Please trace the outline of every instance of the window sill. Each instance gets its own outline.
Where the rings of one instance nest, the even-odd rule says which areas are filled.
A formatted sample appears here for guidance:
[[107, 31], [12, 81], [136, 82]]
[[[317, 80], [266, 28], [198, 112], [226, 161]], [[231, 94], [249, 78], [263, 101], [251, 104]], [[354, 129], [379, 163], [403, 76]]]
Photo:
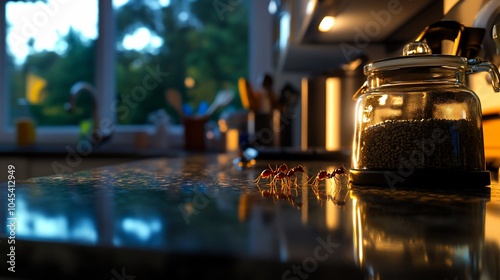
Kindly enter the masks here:
[[[80, 139], [79, 130], [76, 126], [64, 126], [66, 127], [48, 128], [36, 128], [36, 145], [44, 145], [48, 144], [53, 145], [72, 145], [77, 144]], [[113, 145], [122, 145], [133, 146], [135, 143], [137, 134], [146, 133], [150, 138], [154, 135], [155, 129], [155, 125], [118, 125], [115, 129], [109, 143]], [[182, 146], [183, 138], [183, 125], [171, 125], [169, 128], [169, 139], [173, 148]], [[16, 135], [14, 129], [11, 128], [6, 131], [5, 137], [0, 140], [0, 145], [16, 145]]]

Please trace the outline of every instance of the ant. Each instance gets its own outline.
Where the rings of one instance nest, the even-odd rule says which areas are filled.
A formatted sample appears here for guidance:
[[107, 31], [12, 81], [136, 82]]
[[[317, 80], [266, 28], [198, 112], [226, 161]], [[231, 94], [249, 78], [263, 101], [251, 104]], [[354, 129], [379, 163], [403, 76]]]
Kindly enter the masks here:
[[292, 182], [291, 181], [292, 177], [296, 176], [295, 177], [293, 183], [293, 185], [297, 185], [297, 173], [303, 173], [306, 177], [307, 179], [307, 175], [305, 171], [304, 167], [299, 164], [300, 165], [298, 165], [294, 167], [289, 170], [288, 171], [286, 175], [287, 175], [287, 177], [290, 181], [289, 183], [291, 184]]
[[276, 181], [280, 181], [281, 185], [281, 191], [288, 189], [288, 185], [287, 181], [282, 181], [286, 178], [286, 173], [281, 171], [279, 171], [273, 178], [271, 184], [270, 183], [271, 188], [276, 188]]
[[320, 190], [315, 190], [313, 189], [314, 194], [318, 200], [322, 201], [327, 200], [331, 198], [331, 195], [326, 193], [327, 192], [318, 191]]
[[294, 206], [298, 208], [299, 208], [303, 205], [302, 204], [296, 201], [294, 196], [282, 190], [281, 191], [275, 190], [260, 190], [260, 188], [259, 187], [260, 192], [263, 197], [272, 197], [274, 201], [276, 199], [280, 200], [287, 201]]
[[325, 170], [320, 170], [317, 174], [314, 180], [313, 187], [314, 190], [318, 190], [318, 188], [319, 182], [327, 179], [331, 179], [333, 178], [337, 180], [339, 180], [340, 179], [335, 176], [338, 175], [346, 175], [347, 173], [347, 169], [346, 169], [343, 164], [341, 167], [337, 168], [333, 171], [330, 173]]
[[[293, 205], [298, 206], [290, 192], [293, 187], [296, 187], [295, 191], [298, 196], [298, 186], [297, 182], [298, 178], [297, 173], [303, 173], [307, 177], [305, 169], [302, 165], [298, 165], [291, 168], [289, 168], [287, 164], [283, 163], [284, 164], [274, 166], [276, 167], [274, 168], [270, 166], [272, 165], [268, 165], [269, 168], [264, 169], [254, 181], [263, 196], [266, 197], [275, 196], [275, 198], [283, 200], [288, 199]], [[260, 190], [259, 184], [261, 179], [268, 179], [270, 188], [269, 190]], [[280, 184], [279, 189], [278, 188], [278, 183]]]
[[281, 200], [288, 201], [291, 205], [296, 207], [299, 208], [303, 205], [302, 204], [296, 201], [294, 196], [289, 192], [285, 192], [281, 191], [280, 192], [276, 192], [275, 195], [276, 198]]
[[342, 189], [338, 189], [333, 196], [330, 196], [331, 201], [337, 206], [341, 208], [344, 208], [346, 204], [347, 197], [349, 193], [349, 191], [346, 191], [343, 197], [344, 198], [339, 199], [339, 197], [341, 193]]
[[289, 169], [287, 165], [284, 163], [274, 169], [269, 165], [269, 169], [264, 169], [260, 174], [254, 181], [257, 185], [261, 179], [265, 179], [269, 178], [271, 186], [275, 185], [277, 181], [287, 178], [287, 182], [284, 183], [286, 188], [292, 186], [291, 177], [295, 176], [294, 184], [296, 185], [297, 178], [296, 177], [296, 173], [305, 173], [305, 169], [300, 165], [294, 167]]
[[344, 208], [346, 204], [347, 197], [350, 191], [346, 191], [343, 197], [344, 198], [339, 199], [342, 189], [338, 189], [333, 193], [335, 194], [328, 194], [324, 191], [321, 191], [317, 189], [313, 190], [313, 191], [317, 199], [321, 201], [326, 201], [331, 200], [333, 204], [340, 208]]
[[284, 163], [280, 165], [277, 169], [280, 173], [281, 172], [286, 173], [288, 170], [288, 166]]
[[269, 179], [269, 183], [268, 184], [271, 188], [272, 192], [275, 189], [277, 180], [280, 180], [285, 177], [286, 174], [279, 170], [287, 170], [288, 168], [285, 163], [279, 166], [281, 167], [276, 167], [274, 170], [269, 164], [268, 166], [269, 168], [264, 169], [254, 181], [254, 182], [259, 188], [260, 190], [259, 183], [261, 179]]
[[297, 182], [298, 178], [297, 173], [303, 173], [306, 177], [307, 179], [307, 175], [303, 166], [299, 165], [288, 170], [286, 174], [287, 183], [286, 183], [289, 189], [290, 188], [295, 187], [295, 191], [298, 196], [298, 190], [299, 186]]
[[[297, 197], [300, 186], [298, 183], [298, 173], [302, 173], [305, 178], [309, 178], [304, 167], [300, 164], [290, 168], [287, 164], [283, 163], [280, 165], [275, 165], [273, 169], [269, 163], [268, 168], [264, 169], [254, 181], [263, 197], [271, 197], [275, 200], [286, 200], [292, 204], [292, 205], [300, 208], [301, 204], [294, 199]], [[312, 185], [312, 189], [317, 199], [323, 201], [331, 200], [337, 207], [344, 207], [347, 196], [347, 192], [344, 197], [339, 199], [340, 194], [342, 191], [342, 186], [339, 187], [340, 177], [348, 174], [348, 170], [342, 164], [340, 167], [336, 168], [331, 172], [324, 170], [320, 170], [316, 175], [310, 179], [307, 179], [307, 184]], [[337, 187], [333, 188], [329, 191], [320, 191], [319, 188], [320, 181], [326, 180], [329, 179], [334, 179]], [[261, 190], [259, 183], [262, 179], [266, 179], [270, 181], [265, 185], [269, 185], [269, 189]], [[295, 189], [295, 194], [292, 193], [294, 187]]]
[[276, 185], [276, 181], [280, 181], [281, 183], [281, 190], [286, 189], [290, 190], [293, 186], [296, 186], [296, 194], [298, 194], [297, 173], [301, 173], [305, 174], [305, 170], [303, 166], [299, 165], [288, 169], [288, 166], [285, 164], [283, 164], [277, 169], [278, 171], [273, 180], [274, 185]]
[[268, 166], [269, 168], [263, 170], [260, 174], [254, 181], [254, 183], [258, 184], [259, 183], [261, 179], [265, 179], [269, 178], [270, 179], [270, 183], [268, 184], [272, 184], [273, 182], [274, 177], [278, 174], [279, 170], [285, 170], [285, 173], [288, 168], [285, 163], [279, 166], [281, 167], [276, 167], [276, 169], [273, 169], [269, 164]]
[[274, 170], [273, 172], [272, 168], [268, 168], [270, 169], [264, 169], [260, 174], [254, 181], [257, 185], [259, 183], [261, 178], [266, 179], [271, 177], [272, 175], [273, 177]]

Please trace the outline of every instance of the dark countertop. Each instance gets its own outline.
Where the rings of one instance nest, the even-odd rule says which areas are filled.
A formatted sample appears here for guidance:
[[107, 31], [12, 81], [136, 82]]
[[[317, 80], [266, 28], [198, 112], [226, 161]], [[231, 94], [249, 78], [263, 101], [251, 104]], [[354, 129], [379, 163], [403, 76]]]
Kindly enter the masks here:
[[[175, 279], [373, 279], [500, 279], [500, 187], [496, 179], [489, 188], [482, 188], [477, 192], [454, 192], [349, 187], [344, 176], [338, 184], [333, 180], [320, 183], [320, 190], [331, 192], [331, 198], [317, 197], [310, 187], [291, 193], [288, 198], [262, 196], [253, 181], [265, 167], [282, 164], [284, 160], [258, 159], [256, 167], [239, 171], [232, 166], [232, 156], [221, 154], [193, 154], [180, 157], [147, 159], [119, 165], [16, 182], [15, 273], [8, 271], [8, 227], [0, 227], [0, 279], [130, 279]], [[345, 162], [322, 160], [313, 161], [285, 161], [290, 167], [302, 164], [310, 176], [321, 169], [332, 170]], [[7, 201], [7, 182], [0, 185], [0, 199]], [[0, 210], [0, 220], [9, 223], [7, 210], [4, 205]], [[262, 178], [260, 190], [269, 190], [268, 181]]]
[[[5, 156], [17, 157], [21, 156], [38, 157], [64, 157], [69, 153], [80, 153], [86, 156], [99, 158], [100, 157], [135, 158], [139, 159], [143, 158], [160, 157], [172, 157], [180, 155], [179, 151], [153, 148], [137, 148], [126, 145], [109, 145], [107, 143], [96, 147], [78, 147], [77, 145], [61, 144], [51, 144], [27, 146], [20, 146], [13, 144], [4, 144], [0, 145], [0, 155]], [[79, 149], [85, 149], [83, 151]]]

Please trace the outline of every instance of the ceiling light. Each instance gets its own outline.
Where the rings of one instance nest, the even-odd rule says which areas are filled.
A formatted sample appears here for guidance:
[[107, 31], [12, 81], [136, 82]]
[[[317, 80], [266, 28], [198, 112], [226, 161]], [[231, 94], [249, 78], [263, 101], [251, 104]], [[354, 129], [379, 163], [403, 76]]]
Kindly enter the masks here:
[[328, 32], [332, 28], [335, 23], [335, 17], [331, 16], [325, 16], [321, 21], [318, 27], [318, 30], [322, 32]]

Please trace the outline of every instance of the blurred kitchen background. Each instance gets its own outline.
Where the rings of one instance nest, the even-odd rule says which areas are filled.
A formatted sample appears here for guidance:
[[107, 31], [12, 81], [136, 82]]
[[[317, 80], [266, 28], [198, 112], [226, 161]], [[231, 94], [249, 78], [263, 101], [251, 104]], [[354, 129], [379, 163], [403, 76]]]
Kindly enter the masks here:
[[[495, 27], [500, 20], [500, 1], [368, 0], [183, 0], [57, 0], [35, 1], [3, 1], [0, 13], [0, 75], [1, 79], [0, 148], [2, 166], [15, 160], [19, 176], [32, 177], [127, 161], [135, 158], [170, 154], [182, 150], [213, 152], [235, 151], [245, 146], [254, 146], [261, 152], [305, 151], [350, 153], [354, 125], [354, 103], [352, 96], [365, 80], [361, 67], [370, 61], [399, 55], [404, 44], [412, 40], [429, 25], [441, 20], [455, 20], [467, 26], [486, 29], [479, 56], [499, 64]], [[471, 78], [470, 86], [483, 101], [485, 143], [487, 160], [493, 164], [500, 156], [499, 128], [500, 98], [492, 90], [486, 75], [476, 74]], [[201, 130], [201, 134], [187, 134]], [[204, 140], [192, 142], [200, 136]]]

